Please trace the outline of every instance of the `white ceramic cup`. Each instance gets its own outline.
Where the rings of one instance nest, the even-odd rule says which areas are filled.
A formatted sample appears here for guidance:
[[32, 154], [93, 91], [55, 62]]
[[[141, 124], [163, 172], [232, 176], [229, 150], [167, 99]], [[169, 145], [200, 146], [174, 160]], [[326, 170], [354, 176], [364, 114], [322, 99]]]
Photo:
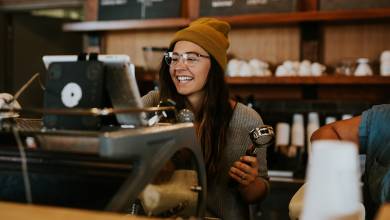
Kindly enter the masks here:
[[357, 61], [358, 65], [354, 73], [355, 76], [372, 76], [373, 74], [373, 72], [370, 66], [369, 65], [369, 60], [366, 58], [359, 58]]

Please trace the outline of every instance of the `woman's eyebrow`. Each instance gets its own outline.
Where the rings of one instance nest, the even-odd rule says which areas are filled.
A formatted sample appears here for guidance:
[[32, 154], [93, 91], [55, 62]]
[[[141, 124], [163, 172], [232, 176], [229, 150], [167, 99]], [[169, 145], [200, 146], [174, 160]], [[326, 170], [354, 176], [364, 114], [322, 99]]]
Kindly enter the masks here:
[[172, 51], [175, 53], [182, 54], [187, 53], [189, 53], [202, 54], [196, 51], [187, 51], [180, 53], [176, 51]]

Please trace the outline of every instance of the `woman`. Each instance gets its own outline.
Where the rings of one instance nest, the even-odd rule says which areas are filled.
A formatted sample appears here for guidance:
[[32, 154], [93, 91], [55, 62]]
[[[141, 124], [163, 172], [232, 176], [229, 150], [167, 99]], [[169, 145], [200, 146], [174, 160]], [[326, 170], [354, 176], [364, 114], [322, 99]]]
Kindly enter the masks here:
[[[193, 111], [195, 115], [195, 126], [204, 157], [208, 181], [207, 208], [208, 214], [225, 219], [249, 219], [248, 204], [260, 201], [266, 196], [268, 189], [266, 159], [266, 150], [262, 149], [256, 157], [244, 156], [246, 150], [251, 144], [248, 131], [263, 124], [261, 117], [253, 110], [240, 103], [235, 102], [230, 99], [227, 85], [224, 79], [224, 73], [227, 62], [227, 50], [229, 46], [228, 35], [231, 26], [226, 22], [211, 18], [201, 18], [191, 23], [190, 26], [177, 32], [170, 44], [169, 51], [165, 55], [160, 71], [160, 90], [151, 92], [143, 97], [144, 106], [156, 106], [160, 100], [171, 99], [175, 101], [178, 109], [187, 108]], [[238, 184], [228, 184], [232, 181]]]

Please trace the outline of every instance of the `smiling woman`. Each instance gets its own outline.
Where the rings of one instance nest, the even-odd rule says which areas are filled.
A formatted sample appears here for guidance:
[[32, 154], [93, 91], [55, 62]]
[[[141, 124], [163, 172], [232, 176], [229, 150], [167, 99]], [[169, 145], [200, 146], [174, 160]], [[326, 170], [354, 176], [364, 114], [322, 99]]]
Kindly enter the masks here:
[[192, 107], [201, 106], [201, 103], [204, 93], [203, 89], [206, 83], [211, 63], [208, 55], [201, 55], [204, 54], [208, 54], [205, 50], [196, 44], [189, 41], [178, 41], [175, 45], [173, 54], [179, 55], [184, 59], [172, 59], [169, 70], [172, 79], [174, 83], [178, 93], [186, 96]]
[[[144, 106], [155, 106], [162, 100], [170, 99], [175, 101], [178, 109], [190, 109], [195, 115], [194, 125], [196, 129], [198, 139], [201, 145], [207, 173], [207, 214], [211, 217], [217, 217], [225, 219], [249, 219], [249, 204], [259, 201], [265, 197], [268, 191], [268, 182], [266, 156], [266, 148], [261, 149], [256, 156], [242, 156], [247, 148], [251, 146], [251, 141], [248, 134], [250, 130], [263, 124], [261, 117], [253, 110], [242, 104], [230, 99], [228, 87], [225, 81], [225, 72], [227, 61], [227, 50], [229, 46], [228, 35], [231, 26], [226, 22], [212, 18], [200, 18], [190, 24], [190, 26], [177, 32], [170, 44], [169, 49], [161, 63], [160, 76], [160, 90], [151, 92], [143, 97]], [[229, 184], [233, 179], [238, 184]]]

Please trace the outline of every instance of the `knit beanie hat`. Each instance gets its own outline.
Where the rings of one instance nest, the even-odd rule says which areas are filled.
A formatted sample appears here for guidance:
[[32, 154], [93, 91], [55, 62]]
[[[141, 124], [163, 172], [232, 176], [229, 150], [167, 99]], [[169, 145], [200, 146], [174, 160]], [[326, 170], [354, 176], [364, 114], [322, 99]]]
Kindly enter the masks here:
[[224, 71], [225, 71], [227, 63], [227, 50], [229, 47], [228, 32], [230, 31], [230, 27], [229, 23], [213, 18], [201, 18], [192, 22], [188, 27], [183, 29], [179, 31], [175, 34], [173, 39], [170, 44], [170, 48], [177, 42], [183, 40], [192, 42], [198, 45], [208, 52], [212, 56], [214, 57]]

